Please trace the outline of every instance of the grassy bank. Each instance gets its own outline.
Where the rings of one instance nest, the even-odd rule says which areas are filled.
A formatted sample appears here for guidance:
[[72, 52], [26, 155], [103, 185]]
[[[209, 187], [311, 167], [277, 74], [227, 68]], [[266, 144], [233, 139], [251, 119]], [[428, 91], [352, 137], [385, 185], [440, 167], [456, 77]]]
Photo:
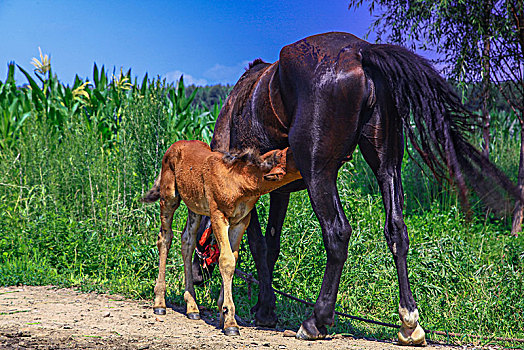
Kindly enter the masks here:
[[[155, 244], [159, 225], [157, 207], [140, 205], [138, 198], [151, 184], [159, 170], [160, 159], [171, 142], [180, 139], [200, 138], [209, 141], [218, 106], [208, 110], [193, 108], [181, 85], [171, 86], [159, 80], [144, 79], [132, 82], [129, 74], [111, 76], [96, 67], [91, 86], [80, 80], [66, 88], [49, 72], [23, 89], [8, 79], [0, 85], [0, 110], [7, 123], [3, 123], [0, 173], [0, 285], [53, 284], [91, 290], [121, 293], [134, 298], [152, 299], [158, 255]], [[426, 328], [490, 336], [524, 338], [523, 290], [524, 262], [524, 242], [522, 237], [510, 237], [507, 221], [484, 214], [479, 204], [472, 222], [465, 222], [454, 196], [423, 176], [420, 169], [406, 156], [403, 179], [406, 193], [406, 221], [411, 243], [408, 261], [413, 292], [420, 309], [422, 323]], [[381, 201], [371, 172], [357, 153], [354, 161], [343, 168], [339, 177], [339, 188], [347, 215], [354, 229], [337, 302], [337, 310], [397, 324], [398, 285], [393, 261], [383, 236], [384, 215]], [[313, 302], [318, 294], [324, 269], [325, 257], [320, 228], [305, 192], [292, 195], [283, 234], [281, 255], [276, 267], [274, 287]], [[501, 127], [495, 123], [492, 157], [508, 174], [515, 174], [518, 155], [517, 138], [504, 123], [506, 115], [499, 115]], [[173, 302], [182, 303], [183, 280], [179, 241], [175, 239], [168, 268], [168, 296]], [[342, 319], [330, 331], [393, 339], [395, 331]], [[277, 305], [282, 327], [296, 328], [311, 309], [279, 297]], [[249, 301], [248, 286], [241, 280], [235, 279], [235, 299], [239, 315], [248, 319], [250, 307], [256, 302], [256, 285]], [[200, 304], [214, 309], [219, 290], [219, 277], [197, 291]], [[245, 248], [241, 255], [240, 269], [255, 273], [253, 261]], [[269, 208], [267, 195], [261, 201], [258, 209], [264, 228]], [[181, 207], [177, 212], [174, 227], [183, 230], [187, 211]]]

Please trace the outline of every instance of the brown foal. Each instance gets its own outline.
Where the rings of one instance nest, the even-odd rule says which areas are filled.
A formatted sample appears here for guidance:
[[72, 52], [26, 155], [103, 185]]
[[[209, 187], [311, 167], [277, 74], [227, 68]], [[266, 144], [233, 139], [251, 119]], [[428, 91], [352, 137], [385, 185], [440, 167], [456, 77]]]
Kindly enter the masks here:
[[239, 245], [250, 220], [250, 213], [260, 196], [293, 181], [301, 178], [289, 149], [271, 151], [261, 155], [252, 150], [228, 154], [212, 152], [207, 144], [199, 141], [180, 141], [173, 144], [164, 155], [162, 162], [162, 169], [151, 190], [143, 196], [142, 201], [149, 203], [160, 200], [160, 209], [161, 227], [157, 244], [159, 252], [159, 272], [155, 288], [154, 314], [166, 314], [165, 293], [165, 279], [166, 261], [173, 237], [172, 224], [173, 215], [182, 199], [188, 208], [189, 214], [185, 228], [181, 235], [185, 282], [184, 300], [186, 301], [188, 319], [200, 319], [199, 310], [196, 303], [191, 264], [192, 255], [195, 248], [197, 231], [203, 214], [210, 217], [213, 232], [218, 243], [220, 252], [219, 267], [222, 278], [222, 287], [218, 302], [220, 314], [220, 324], [226, 335], [239, 335], [239, 329], [235, 319], [235, 308], [232, 295], [232, 280], [238, 255]]

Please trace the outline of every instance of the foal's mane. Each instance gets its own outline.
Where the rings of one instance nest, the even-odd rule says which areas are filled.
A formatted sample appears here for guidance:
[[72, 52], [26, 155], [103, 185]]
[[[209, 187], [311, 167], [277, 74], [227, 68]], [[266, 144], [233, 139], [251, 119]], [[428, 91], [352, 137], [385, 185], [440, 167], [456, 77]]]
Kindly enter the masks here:
[[224, 153], [222, 159], [225, 164], [229, 166], [244, 165], [244, 164], [257, 166], [261, 171], [266, 172], [270, 170], [279, 163], [281, 157], [278, 157], [276, 152], [270, 157], [264, 160], [261, 157], [259, 150], [254, 148], [249, 148], [242, 150], [233, 150], [229, 152]]

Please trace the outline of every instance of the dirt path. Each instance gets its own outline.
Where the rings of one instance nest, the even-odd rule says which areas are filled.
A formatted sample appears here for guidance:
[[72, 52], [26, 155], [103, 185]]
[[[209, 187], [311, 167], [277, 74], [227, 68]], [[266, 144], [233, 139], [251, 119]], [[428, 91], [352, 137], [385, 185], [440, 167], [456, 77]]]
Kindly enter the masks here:
[[[259, 329], [252, 327], [241, 327], [241, 337], [228, 337], [222, 334], [211, 314], [204, 314], [203, 320], [191, 321], [184, 316], [182, 308], [169, 309], [165, 317], [157, 317], [152, 313], [149, 302], [142, 302], [130, 300], [114, 295], [104, 295], [93, 293], [82, 293], [69, 289], [58, 289], [54, 287], [25, 287], [0, 287], [0, 349], [90, 349], [229, 349], [309, 349], [409, 349], [390, 342], [382, 342], [336, 336], [326, 340], [313, 342], [301, 341], [291, 337], [284, 337], [283, 332]], [[425, 349], [452, 349], [444, 346], [430, 346]]]

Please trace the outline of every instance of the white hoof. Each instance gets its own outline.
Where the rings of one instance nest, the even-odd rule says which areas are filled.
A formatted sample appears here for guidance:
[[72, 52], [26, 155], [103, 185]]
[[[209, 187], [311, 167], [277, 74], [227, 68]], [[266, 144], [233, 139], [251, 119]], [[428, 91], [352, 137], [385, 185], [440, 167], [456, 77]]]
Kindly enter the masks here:
[[425, 346], [427, 345], [425, 337], [425, 333], [422, 327], [417, 323], [416, 327], [412, 328], [407, 327], [403, 324], [400, 329], [398, 335], [398, 343], [401, 345], [414, 345]]
[[326, 335], [322, 334], [317, 335], [319, 336], [314, 336], [310, 334], [304, 329], [302, 325], [301, 325], [300, 329], [297, 332], [295, 336], [297, 339], [306, 340], [316, 340], [323, 339], [327, 336]]
[[417, 309], [411, 312], [409, 312], [406, 308], [399, 306], [399, 316], [402, 323], [398, 335], [399, 345], [413, 345], [426, 346], [425, 333], [423, 329], [418, 322], [419, 318], [419, 314]]

